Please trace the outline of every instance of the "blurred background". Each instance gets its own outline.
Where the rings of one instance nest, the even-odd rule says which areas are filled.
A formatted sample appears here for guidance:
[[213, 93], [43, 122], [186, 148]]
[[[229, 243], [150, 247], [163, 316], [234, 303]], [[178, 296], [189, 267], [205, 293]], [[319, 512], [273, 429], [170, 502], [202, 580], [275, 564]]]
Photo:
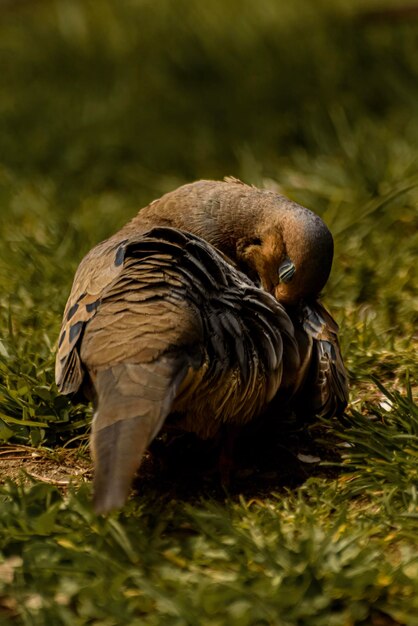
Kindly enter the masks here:
[[[311, 188], [316, 179], [307, 158], [315, 158], [317, 174], [348, 195], [354, 184], [370, 196], [382, 193], [401, 179], [416, 173], [418, 86], [418, 5], [402, 6], [401, 0], [373, 3], [362, 0], [294, 0], [291, 4], [274, 0], [214, 0], [204, 3], [194, 0], [118, 0], [2, 0], [0, 7], [0, 152], [4, 175], [11, 172], [23, 179], [47, 181], [58, 191], [59, 204], [71, 208], [90, 195], [104, 192], [129, 194], [138, 204], [185, 180], [236, 173], [260, 183], [267, 176], [288, 185]], [[287, 168], [294, 168], [302, 177], [307, 169], [313, 180], [296, 182]]]
[[186, 181], [235, 175], [247, 182], [276, 189], [321, 214], [336, 237], [336, 258], [325, 301], [341, 323], [343, 344], [353, 379], [378, 371], [388, 376], [413, 368], [418, 314], [417, 252], [418, 248], [418, 3], [359, 0], [256, 0], [158, 0], [1, 0], [0, 5], [0, 301], [1, 354], [8, 359], [2, 374], [8, 376], [15, 357], [19, 376], [33, 370], [51, 386], [54, 348], [62, 311], [76, 266], [85, 252], [124, 223], [145, 203]]

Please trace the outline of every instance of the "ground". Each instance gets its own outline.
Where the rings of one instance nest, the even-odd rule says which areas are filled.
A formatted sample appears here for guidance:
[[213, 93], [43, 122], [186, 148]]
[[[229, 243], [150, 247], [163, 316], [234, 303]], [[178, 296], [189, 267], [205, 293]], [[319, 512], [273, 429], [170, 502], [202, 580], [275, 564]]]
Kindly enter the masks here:
[[0, 448], [0, 469], [1, 481], [4, 482], [9, 479], [14, 480], [25, 480], [29, 482], [32, 478], [65, 489], [70, 484], [76, 484], [91, 479], [91, 462], [86, 459], [82, 459], [77, 452], [60, 449], [55, 449], [53, 453], [40, 450], [41, 449], [20, 445], [9, 445]]

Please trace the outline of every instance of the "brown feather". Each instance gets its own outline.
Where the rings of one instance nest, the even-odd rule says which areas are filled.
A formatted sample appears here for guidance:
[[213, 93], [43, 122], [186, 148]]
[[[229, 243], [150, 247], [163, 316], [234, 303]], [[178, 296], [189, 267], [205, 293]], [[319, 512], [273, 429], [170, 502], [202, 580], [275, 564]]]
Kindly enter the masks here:
[[348, 376], [342, 358], [338, 338], [338, 325], [332, 317], [318, 301], [304, 306], [302, 310], [302, 323], [306, 333], [312, 341], [312, 354], [307, 373], [298, 397], [298, 406], [307, 414], [313, 414], [323, 417], [330, 417], [342, 414], [348, 403]]

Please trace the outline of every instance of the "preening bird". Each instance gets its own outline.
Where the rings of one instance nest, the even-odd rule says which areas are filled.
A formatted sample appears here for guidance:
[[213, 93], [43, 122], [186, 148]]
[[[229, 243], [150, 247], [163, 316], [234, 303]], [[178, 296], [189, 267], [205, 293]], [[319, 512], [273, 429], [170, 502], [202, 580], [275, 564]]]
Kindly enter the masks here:
[[306, 417], [317, 414], [324, 416], [340, 415], [347, 403], [347, 378], [338, 341], [338, 326], [317, 299], [330, 274], [333, 256], [333, 238], [322, 220], [312, 212], [274, 192], [257, 189], [230, 179], [223, 181], [201, 181], [180, 187], [148, 205], [117, 233], [94, 248], [80, 263], [64, 314], [56, 365], [56, 381], [61, 392], [93, 399], [95, 407], [91, 441], [95, 472], [94, 485], [96, 511], [104, 512], [122, 505], [145, 449], [174, 411], [180, 415], [180, 426], [203, 437], [213, 437], [222, 424], [245, 424], [258, 416], [272, 400], [279, 410], [284, 401]]
[[65, 310], [56, 363], [56, 378], [59, 389], [66, 394], [81, 394], [94, 400], [95, 412], [92, 427], [91, 444], [94, 467], [94, 498], [96, 512], [104, 513], [123, 504], [147, 446], [158, 433], [171, 413], [179, 414], [176, 425], [203, 438], [214, 437], [223, 424], [245, 424], [259, 415], [280, 388], [284, 390], [293, 387], [300, 363], [292, 323], [280, 303], [227, 262], [212, 246], [197, 236], [177, 229], [162, 227], [131, 237], [114, 238], [94, 249], [82, 262]]

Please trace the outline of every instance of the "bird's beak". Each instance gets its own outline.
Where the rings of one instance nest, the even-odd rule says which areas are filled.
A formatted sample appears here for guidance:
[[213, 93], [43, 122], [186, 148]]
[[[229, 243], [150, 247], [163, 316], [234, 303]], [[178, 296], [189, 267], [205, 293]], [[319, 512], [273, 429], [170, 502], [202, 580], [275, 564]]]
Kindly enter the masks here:
[[295, 266], [292, 261], [287, 257], [281, 264], [278, 271], [279, 277], [279, 283], [289, 283], [294, 274], [296, 270]]

